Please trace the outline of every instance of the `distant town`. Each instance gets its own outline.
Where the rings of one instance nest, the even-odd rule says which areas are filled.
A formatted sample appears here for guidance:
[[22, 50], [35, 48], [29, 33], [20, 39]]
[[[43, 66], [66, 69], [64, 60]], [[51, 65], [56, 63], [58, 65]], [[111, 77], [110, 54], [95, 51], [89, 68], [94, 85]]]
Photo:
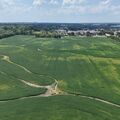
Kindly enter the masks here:
[[120, 41], [120, 24], [114, 23], [103, 23], [99, 24], [93, 23], [80, 24], [76, 23], [77, 24], [71, 23], [0, 23], [0, 39], [16, 35], [34, 35], [35, 37], [48, 38], [61, 38], [65, 36], [79, 36], [83, 37], [87, 36], [92, 37], [110, 37], [112, 38]]
[[111, 29], [109, 30], [102, 29], [98, 30], [100, 29], [92, 30], [78, 30], [76, 31], [68, 30], [58, 29], [60, 30], [56, 30], [56, 32], [65, 36], [92, 36], [99, 37], [104, 36], [102, 37], [107, 36], [107, 37], [114, 36], [119, 37], [120, 35], [120, 30], [113, 30]]

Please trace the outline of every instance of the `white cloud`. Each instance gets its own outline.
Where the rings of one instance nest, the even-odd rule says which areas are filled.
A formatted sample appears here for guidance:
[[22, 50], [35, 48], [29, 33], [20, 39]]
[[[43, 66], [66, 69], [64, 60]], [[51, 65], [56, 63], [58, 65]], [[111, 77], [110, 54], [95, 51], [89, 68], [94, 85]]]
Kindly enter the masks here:
[[[48, 16], [49, 18], [50, 16], [52, 20], [55, 16], [58, 19], [60, 15], [62, 19], [62, 17], [71, 16], [74, 18], [73, 16], [78, 16], [76, 17], [83, 16], [89, 16], [91, 15], [96, 16], [97, 14], [101, 16], [105, 17], [105, 14], [111, 16], [119, 16], [120, 14], [120, 5], [115, 3], [114, 0], [97, 0], [99, 1], [94, 3], [92, 0], [91, 1], [89, 0], [32, 0], [32, 4], [31, 1], [28, 5], [26, 2], [21, 2], [21, 0], [0, 0], [0, 14], [1, 18], [0, 19], [3, 19], [5, 15], [8, 19], [12, 18], [11, 16], [17, 17], [21, 18], [18, 16], [23, 16], [23, 18], [29, 16], [33, 18], [35, 16], [36, 20], [37, 19], [42, 15], [47, 17], [45, 18], [47, 19]], [[37, 7], [35, 6], [39, 6], [42, 8]], [[49, 12], [48, 9], [45, 8], [49, 8]], [[44, 17], [43, 18], [44, 20]]]
[[104, 14], [107, 10], [108, 12], [111, 6], [111, 0], [104, 0], [100, 1], [97, 5], [89, 6], [88, 9], [89, 13], [95, 14], [99, 13], [103, 13], [104, 11]]
[[111, 0], [103, 0], [101, 3], [101, 4], [106, 5], [110, 4], [111, 2]]
[[50, 0], [50, 4], [54, 4], [55, 5], [59, 3], [58, 0]]
[[56, 12], [58, 9], [59, 13], [61, 10], [61, 13], [72, 14], [70, 13], [81, 14], [104, 14], [102, 13], [106, 14], [104, 13], [111, 14], [116, 14], [120, 13], [119, 10], [120, 12], [120, 5], [115, 6], [114, 3], [114, 1], [112, 0], [99, 0], [99, 2], [97, 3], [93, 3], [92, 5], [92, 0], [90, 4], [89, 1], [90, 0], [33, 0], [33, 5], [38, 6], [42, 6], [43, 4], [48, 5], [59, 5], [59, 8], [56, 9]]
[[41, 6], [44, 2], [46, 0], [33, 0], [33, 5], [36, 5]]
[[16, 17], [20, 15], [21, 14], [23, 14], [30, 11], [32, 8], [32, 7], [25, 4], [19, 2], [19, 0], [0, 0], [0, 15], [2, 15], [2, 17], [8, 16], [12, 16], [15, 15]]
[[61, 13], [68, 14], [79, 14], [77, 15], [84, 14], [104, 14], [102, 15], [107, 14], [107, 15], [114, 14], [120, 14], [120, 5], [116, 5], [116, 6], [114, 5], [113, 0], [102, 0], [97, 3], [93, 4], [88, 3], [88, 0], [63, 0], [63, 3], [61, 9], [60, 8], [59, 13], [61, 10]]
[[55, 0], [33, 0], [33, 5], [41, 6], [42, 5], [45, 3], [46, 4], [54, 4], [54, 5], [58, 4], [65, 5], [79, 5], [87, 0], [61, 0], [63, 1]]
[[84, 0], [63, 0], [63, 5], [75, 5], [76, 4], [77, 5], [82, 3], [86, 1]]
[[7, 7], [12, 6], [15, 4], [15, 0], [0, 0], [0, 8], [2, 8], [2, 9]]
[[55, 5], [59, 3], [59, 1], [57, 0], [33, 0], [33, 5], [40, 6], [41, 6], [45, 3], [46, 4], [51, 4]]
[[88, 8], [90, 13], [94, 14], [98, 14], [98, 13], [110, 15], [111, 14], [120, 14], [120, 5], [115, 5], [117, 6], [114, 5], [113, 0], [102, 0], [99, 4], [95, 6], [96, 5], [92, 6], [88, 6], [90, 7]]

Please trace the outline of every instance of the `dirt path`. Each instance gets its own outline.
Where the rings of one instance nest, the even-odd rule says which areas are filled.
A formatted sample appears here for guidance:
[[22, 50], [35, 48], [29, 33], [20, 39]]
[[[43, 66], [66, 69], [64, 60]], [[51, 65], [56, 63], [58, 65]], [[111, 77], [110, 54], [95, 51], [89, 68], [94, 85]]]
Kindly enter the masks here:
[[73, 93], [73, 94], [66, 93], [66, 95], [79, 96], [83, 98], [85, 98], [96, 101], [104, 103], [110, 105], [120, 108], [120, 105], [112, 102], [108, 101], [95, 97], [93, 97], [85, 95], [77, 95]]
[[56, 81], [52, 84], [51, 85], [43, 86], [35, 84], [22, 80], [20, 80], [21, 82], [29, 86], [37, 88], [43, 88], [48, 90], [43, 94], [38, 95], [42, 97], [47, 97], [55, 95], [58, 95], [60, 91], [57, 86], [58, 84], [58, 82]]
[[[80, 97], [96, 101], [104, 103], [112, 106], [120, 108], [120, 105], [119, 104], [115, 104], [115, 103], [104, 100], [96, 97], [87, 96], [81, 95], [76, 95], [75, 93], [71, 93], [63, 92], [58, 89], [58, 82], [56, 81], [52, 84], [51, 85], [43, 86], [31, 83], [23, 80], [19, 79], [21, 82], [31, 87], [38, 88], [43, 88], [47, 89], [45, 93], [43, 94], [33, 96], [25, 97], [18, 98], [14, 99], [14, 100], [18, 100], [31, 98], [38, 97], [48, 97], [57, 95], [72, 96], [80, 96]], [[1, 100], [0, 102], [8, 102], [13, 100], [6, 100], [5, 101], [3, 100], [4, 101]]]
[[9, 56], [4, 55], [0, 55], [4, 57], [1, 59], [7, 62], [15, 65], [21, 68], [25, 71], [29, 73], [33, 73], [32, 72], [23, 66], [13, 62], [10, 60]]
[[[30, 83], [23, 80], [20, 81], [27, 85], [33, 87], [39, 88], [43, 88], [47, 89], [46, 93], [39, 95], [39, 96], [43, 97], [47, 97], [55, 95], [59, 95], [61, 91], [59, 90], [57, 86], [58, 86], [58, 82], [56, 81], [54, 81], [56, 82], [51, 85], [46, 86], [42, 86]], [[87, 98], [88, 99], [97, 101], [107, 104], [117, 107], [119, 107], [120, 109], [120, 105], [107, 101], [106, 100], [100, 99], [96, 97], [85, 96], [83, 95], [77, 95], [83, 98]], [[74, 95], [75, 97], [75, 94], [71, 94], [64, 92], [62, 92], [62, 95]]]

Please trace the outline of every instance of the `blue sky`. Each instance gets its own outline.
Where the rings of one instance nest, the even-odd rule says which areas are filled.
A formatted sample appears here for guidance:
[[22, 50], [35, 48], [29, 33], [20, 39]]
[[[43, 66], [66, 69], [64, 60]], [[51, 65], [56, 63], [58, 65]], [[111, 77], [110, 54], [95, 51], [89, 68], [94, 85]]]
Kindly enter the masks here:
[[120, 0], [0, 0], [0, 22], [69, 22], [76, 23], [101, 22], [120, 22]]

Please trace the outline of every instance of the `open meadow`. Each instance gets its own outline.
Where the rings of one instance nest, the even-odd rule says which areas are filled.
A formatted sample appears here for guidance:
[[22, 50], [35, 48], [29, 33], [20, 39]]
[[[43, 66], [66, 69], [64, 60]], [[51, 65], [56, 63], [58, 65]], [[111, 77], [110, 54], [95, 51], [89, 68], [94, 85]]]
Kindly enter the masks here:
[[109, 38], [103, 37], [65, 37], [61, 39], [49, 38], [36, 38], [33, 36], [29, 36], [18, 35], [8, 38], [0, 39], [0, 120], [120, 120], [120, 42], [115, 41]]

